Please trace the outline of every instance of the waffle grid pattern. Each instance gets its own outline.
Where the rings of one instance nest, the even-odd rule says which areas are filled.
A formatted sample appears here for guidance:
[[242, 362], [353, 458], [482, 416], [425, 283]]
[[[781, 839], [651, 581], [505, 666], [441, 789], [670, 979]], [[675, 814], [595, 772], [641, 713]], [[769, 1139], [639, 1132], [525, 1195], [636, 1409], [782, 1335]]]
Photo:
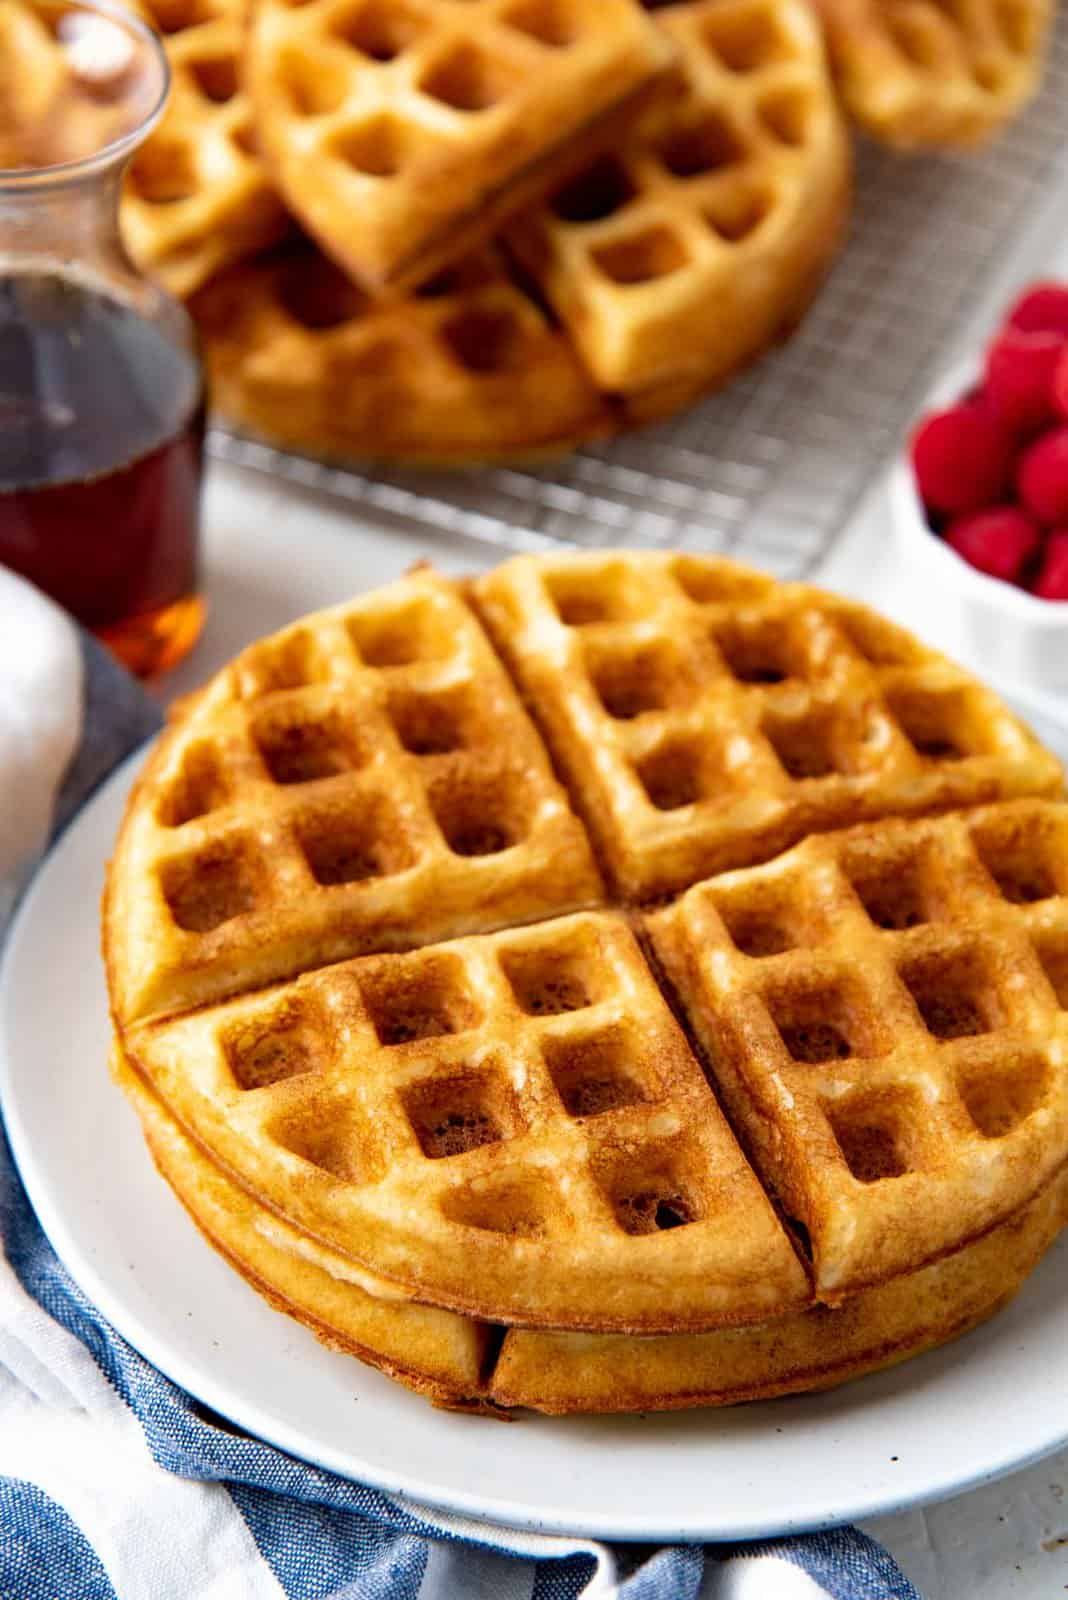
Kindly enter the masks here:
[[[298, 215], [358, 280], [373, 288], [395, 287], [422, 268], [446, 231], [455, 257], [460, 230], [485, 238], [492, 230], [492, 216], [478, 214], [477, 199], [490, 201], [596, 119], [642, 88], [667, 66], [668, 51], [644, 14], [625, 0], [601, 0], [585, 7], [571, 0], [408, 0], [402, 5], [366, 0], [313, 0], [298, 7], [262, 0], [252, 15], [248, 64], [250, 90], [283, 188]], [[338, 214], [361, 217], [361, 229], [337, 228]], [[317, 180], [309, 186], [306, 174], [314, 160]]]
[[[598, 833], [613, 892], [662, 886], [665, 858], [682, 890], [713, 873], [679, 740], [734, 753], [743, 797], [765, 789], [776, 825], [710, 799], [713, 853], [733, 826], [733, 848], [766, 865], [711, 880], [643, 921], [767, 1187], [808, 1230], [825, 1299], [917, 1266], [1008, 1216], [1063, 1159], [1068, 1127], [1064, 1042], [1048, 983], [1068, 994], [1067, 829], [1059, 768], [993, 696], [867, 609], [706, 558], [617, 554], [538, 563], [522, 558], [462, 590], [426, 570], [251, 647], [186, 707], [149, 768], [121, 835], [106, 911], [109, 976], [122, 1045], [174, 1114], [250, 1192], [362, 1267], [453, 1310], [539, 1325], [661, 1331], [758, 1320], [809, 1293], [796, 1253], [731, 1136], [626, 921], [600, 883], [581, 824], [468, 601], [475, 599], [519, 660], [509, 663], [541, 719], [562, 681], [572, 749], [559, 762]], [[849, 767], [875, 751], [869, 802], [881, 818], [999, 799], [1002, 805], [930, 822], [886, 821], [779, 852], [792, 829], [831, 829], [854, 819]], [[652, 843], [614, 801], [624, 757], [643, 777]], [[1046, 978], [1020, 944], [1016, 902], [1035, 911]], [[866, 721], [867, 736], [837, 727], [845, 706]], [[676, 818], [667, 858], [656, 818]], [[612, 855], [614, 827], [631, 856]]]
[[131, 163], [122, 200], [121, 222], [126, 242], [140, 265], [162, 276], [173, 293], [185, 298], [227, 264], [271, 245], [287, 231], [288, 221], [258, 152], [252, 127], [251, 107], [240, 85], [241, 5], [233, 0], [149, 0], [149, 18], [163, 35], [172, 75], [171, 96], [163, 122]]
[[1034, 103], [988, 149], [961, 156], [928, 152], [913, 161], [874, 146], [860, 148], [854, 219], [849, 243], [818, 300], [787, 347], [682, 418], [635, 436], [588, 447], [566, 461], [536, 470], [498, 469], [475, 478], [341, 470], [276, 450], [220, 426], [211, 430], [211, 449], [223, 459], [358, 503], [404, 532], [443, 531], [507, 550], [630, 544], [720, 551], [790, 578], [810, 573], [825, 559], [915, 410], [937, 362], [951, 346], [966, 316], [992, 322], [1003, 274], [1042, 270], [1035, 223], [1055, 217], [1062, 203], [1057, 183], [1068, 141], [1068, 10], [1062, 7], [1053, 34], [1044, 85]]
[[704, 876], [771, 855], [807, 834], [878, 816], [972, 804], [1005, 794], [1057, 791], [1060, 770], [988, 690], [866, 609], [714, 562], [649, 554], [639, 558], [518, 558], [479, 581], [475, 591], [488, 627], [532, 707], [590, 825], [617, 893], [642, 901], [688, 886]]
[[922, 1237], [928, 1256], [951, 1249], [1005, 1213], [1007, 1199], [1040, 1189], [1065, 1158], [1068, 1109], [1068, 1025], [1063, 1011], [1068, 995], [1068, 821], [1061, 806], [1027, 799], [997, 808], [807, 840], [773, 863], [698, 886], [648, 923], [655, 949], [675, 985], [744, 1138], [752, 1139], [758, 1164], [811, 1237], [818, 1292], [829, 1298], [907, 1269]]
[[684, 93], [647, 113], [638, 135], [567, 183], [546, 207], [521, 216], [505, 236], [571, 332], [600, 388], [626, 394], [688, 380], [694, 387], [725, 374], [796, 318], [810, 295], [816, 272], [833, 247], [846, 196], [848, 163], [845, 134], [830, 97], [819, 28], [806, 9], [766, 0], [729, 0], [720, 6], [683, 6], [661, 13], [661, 26], [677, 45], [685, 76]]
[[[631, 1135], [672, 1133], [671, 1101], [703, 1096], [703, 1082], [685, 1053], [673, 1048], [672, 1030], [649, 979], [634, 983], [638, 953], [624, 925], [599, 915], [541, 926], [531, 933], [492, 935], [408, 954], [375, 958], [308, 980], [307, 1013], [246, 1017], [222, 1040], [236, 1085], [259, 1089], [278, 1074], [318, 1062], [330, 1089], [353, 1106], [329, 1121], [330, 1147], [315, 1151], [315, 1160], [330, 1172], [380, 1174], [386, 1167], [402, 1189], [408, 1185], [405, 1164], [418, 1166], [420, 1185], [460, 1221], [520, 1236], [560, 1235], [566, 1213], [601, 1232], [614, 1221], [627, 1233], [653, 1232], [655, 1222], [648, 1212], [662, 1206], [677, 1227], [698, 1221], [697, 1183], [678, 1174], [668, 1186], [663, 1154], [647, 1155], [658, 1178], [631, 1173], [633, 1182], [619, 1197], [586, 1177], [586, 1118], [611, 1114]], [[500, 1148], [487, 1161], [474, 1152], [504, 1144], [513, 1167], [538, 1167], [538, 1150], [556, 1146], [560, 1167], [581, 1172], [568, 1184], [567, 1203], [544, 1182], [513, 1211], [484, 1182], [499, 1170]], [[309, 1012], [347, 1009], [352, 979], [357, 985], [362, 1018], [345, 1033], [346, 1049], [323, 1069], [328, 1054], [306, 1037], [317, 1030]], [[288, 1115], [284, 1133], [300, 1154], [322, 1139], [321, 1118]], [[269, 1095], [258, 1096], [257, 1113], [265, 1130], [278, 1120]], [[458, 1195], [454, 1169], [437, 1163], [464, 1155], [465, 1186]], [[336, 1132], [348, 1124], [375, 1130], [362, 1141]], [[642, 1026], [642, 1038], [621, 1036], [636, 1023]], [[634, 1203], [648, 1190], [649, 1205]], [[376, 1160], [374, 1144], [389, 1156]]]
[[[735, 1143], [623, 917], [599, 911], [396, 955], [370, 957], [305, 975], [296, 984], [166, 1025], [157, 1042], [151, 1029], [133, 1031], [132, 1046], [183, 1119], [206, 1130], [225, 1165], [316, 1237], [360, 1257], [379, 1228], [418, 1227], [422, 1291], [441, 1304], [472, 1310], [506, 1306], [515, 1318], [583, 1326], [583, 1280], [610, 1286], [622, 1309], [606, 1313], [618, 1325], [671, 1327], [677, 1320], [741, 1322], [808, 1300], [808, 1284], [790, 1245]], [[375, 1270], [408, 1260], [389, 1237], [379, 1237]], [[763, 1263], [760, 1275], [745, 1271], [754, 1251]], [[191, 1099], [188, 1063], [194, 1061], [198, 1082]]]
[[302, 947], [333, 960], [371, 946], [409, 945], [436, 925], [438, 938], [536, 914], [547, 892], [563, 910], [598, 899], [599, 883], [587, 846], [515, 694], [473, 618], [449, 584], [425, 573], [317, 620], [314, 634], [297, 628], [246, 653], [218, 684], [206, 723], [192, 714], [161, 752], [160, 806], [139, 811], [131, 852], [146, 863], [150, 887], [138, 911], [145, 928], [129, 933], [131, 958], [140, 939], [153, 973], [127, 1007], [152, 1011], [216, 996], [239, 955], [264, 983], [294, 971]]

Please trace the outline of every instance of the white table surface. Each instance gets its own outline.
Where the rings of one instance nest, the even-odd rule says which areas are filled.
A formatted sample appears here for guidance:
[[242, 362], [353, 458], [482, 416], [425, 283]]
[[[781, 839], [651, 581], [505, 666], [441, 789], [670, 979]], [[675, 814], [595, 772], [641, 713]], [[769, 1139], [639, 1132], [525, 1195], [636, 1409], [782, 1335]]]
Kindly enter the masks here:
[[[425, 556], [446, 571], [473, 570], [496, 559], [488, 549], [447, 537], [406, 536], [374, 526], [346, 505], [218, 464], [210, 472], [206, 508], [205, 574], [210, 616], [202, 639], [192, 656], [159, 687], [164, 698], [188, 690], [250, 640], [320, 606], [333, 603], [353, 591], [380, 584]], [[1009, 1478], [944, 1504], [875, 1521], [868, 1527], [891, 1551], [928, 1600], [1037, 1600], [1068, 1592], [1068, 1451]], [[945, 616], [915, 614], [916, 597], [899, 580], [890, 556], [890, 535], [879, 496], [874, 496], [819, 576], [827, 585], [868, 598], [951, 650], [955, 644]]]

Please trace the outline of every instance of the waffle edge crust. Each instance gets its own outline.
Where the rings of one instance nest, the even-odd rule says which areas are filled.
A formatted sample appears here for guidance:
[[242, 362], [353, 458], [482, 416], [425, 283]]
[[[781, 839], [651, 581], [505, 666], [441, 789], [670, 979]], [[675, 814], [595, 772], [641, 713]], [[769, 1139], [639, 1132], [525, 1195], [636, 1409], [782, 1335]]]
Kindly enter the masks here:
[[716, 1403], [830, 1385], [952, 1337], [994, 1311], [1014, 1290], [1060, 1226], [1068, 1132], [1068, 816], [1060, 767], [993, 694], [867, 608], [719, 560], [661, 551], [517, 559], [466, 585], [424, 569], [252, 646], [176, 712], [131, 797], [104, 894], [104, 943], [121, 1078], [140, 1110], [157, 1161], [204, 1232], [274, 1304], [443, 1403], [569, 1411]]

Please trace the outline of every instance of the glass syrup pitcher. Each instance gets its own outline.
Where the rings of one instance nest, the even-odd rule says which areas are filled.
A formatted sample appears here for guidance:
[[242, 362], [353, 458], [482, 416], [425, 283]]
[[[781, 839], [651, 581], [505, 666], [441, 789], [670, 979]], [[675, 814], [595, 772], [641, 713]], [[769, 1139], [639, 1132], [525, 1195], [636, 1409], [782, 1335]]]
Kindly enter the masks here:
[[160, 119], [168, 89], [168, 68], [160, 41], [145, 25], [106, 0], [4, 0], [0, 7], [0, 561], [48, 592], [142, 676], [170, 667], [193, 646], [205, 611], [198, 590], [199, 515], [204, 425], [203, 384], [191, 321], [177, 301], [137, 271], [123, 248], [117, 221], [124, 165]]

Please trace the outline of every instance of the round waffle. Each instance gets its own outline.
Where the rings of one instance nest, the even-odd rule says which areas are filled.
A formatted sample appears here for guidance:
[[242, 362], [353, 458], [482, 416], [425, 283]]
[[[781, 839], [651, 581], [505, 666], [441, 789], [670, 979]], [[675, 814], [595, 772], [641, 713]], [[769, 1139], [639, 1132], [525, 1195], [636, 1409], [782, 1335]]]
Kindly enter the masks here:
[[1068, 820], [1059, 765], [991, 693], [868, 609], [713, 559], [654, 552], [515, 560], [466, 588], [424, 571], [251, 647], [180, 711], [133, 795], [108, 881], [104, 941], [116, 1028], [131, 1066], [205, 1153], [259, 1206], [397, 1294], [494, 1322], [553, 1329], [674, 1334], [765, 1324], [901, 1280], [999, 1228], [1054, 1180], [1068, 1156]]

